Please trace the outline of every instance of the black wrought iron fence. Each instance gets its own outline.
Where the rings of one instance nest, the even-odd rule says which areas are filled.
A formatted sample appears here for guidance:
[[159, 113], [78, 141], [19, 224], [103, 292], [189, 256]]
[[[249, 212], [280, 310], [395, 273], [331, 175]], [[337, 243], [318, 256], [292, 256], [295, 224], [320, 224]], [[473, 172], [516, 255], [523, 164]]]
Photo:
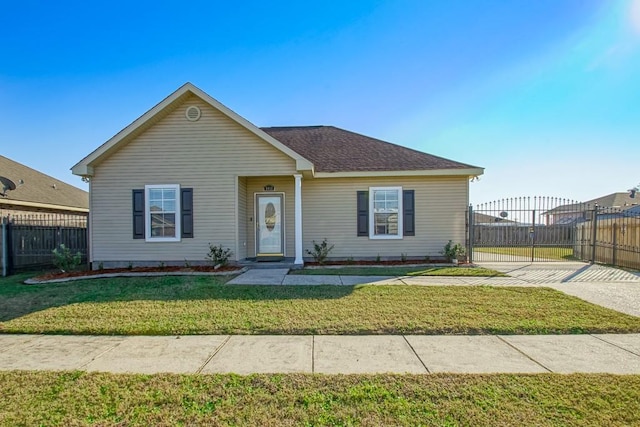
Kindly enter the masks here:
[[53, 265], [53, 258], [52, 251], [63, 244], [74, 253], [80, 252], [85, 263], [87, 256], [88, 239], [87, 228], [87, 217], [83, 215], [41, 214], [28, 214], [24, 215], [13, 215], [0, 218], [2, 226], [0, 233], [0, 264], [3, 275], [11, 274], [17, 271], [36, 268], [45, 268]]
[[468, 249], [470, 259], [477, 261], [517, 261], [524, 262], [578, 260], [608, 264], [625, 267], [640, 269], [640, 206], [636, 205], [613, 208], [587, 204], [564, 199], [549, 197], [522, 197], [501, 200], [470, 207], [468, 219], [469, 228]]

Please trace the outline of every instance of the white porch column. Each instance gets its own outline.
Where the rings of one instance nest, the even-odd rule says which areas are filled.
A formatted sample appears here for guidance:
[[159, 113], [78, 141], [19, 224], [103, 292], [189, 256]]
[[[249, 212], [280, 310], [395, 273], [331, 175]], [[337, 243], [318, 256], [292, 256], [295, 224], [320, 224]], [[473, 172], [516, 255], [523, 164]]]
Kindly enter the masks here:
[[299, 265], [303, 265], [303, 255], [302, 222], [302, 199], [301, 188], [302, 174], [294, 174], [295, 182], [294, 202], [295, 206], [295, 216], [294, 220], [295, 224], [295, 257], [294, 264]]

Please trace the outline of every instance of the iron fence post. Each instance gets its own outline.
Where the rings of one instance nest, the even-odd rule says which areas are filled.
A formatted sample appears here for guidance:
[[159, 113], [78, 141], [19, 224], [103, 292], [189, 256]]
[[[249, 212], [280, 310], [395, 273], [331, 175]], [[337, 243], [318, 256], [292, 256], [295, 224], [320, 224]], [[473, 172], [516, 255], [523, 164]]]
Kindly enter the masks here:
[[533, 263], [535, 259], [535, 233], [536, 235], [535, 224], [536, 226], [535, 219], [536, 211], [534, 208], [532, 211], [532, 218], [531, 239], [531, 262]]
[[8, 275], [8, 240], [7, 225], [4, 217], [0, 218], [1, 226], [1, 234], [2, 242], [1, 240], [2, 248], [2, 276], [5, 277]]
[[473, 207], [470, 203], [468, 211], [468, 246], [467, 250], [468, 256], [468, 260], [470, 263], [473, 262], [473, 249], [474, 227], [474, 222]]
[[591, 264], [594, 264], [596, 260], [597, 238], [597, 222], [598, 210], [598, 206], [599, 205], [595, 204], [593, 212], [592, 225], [592, 249]]

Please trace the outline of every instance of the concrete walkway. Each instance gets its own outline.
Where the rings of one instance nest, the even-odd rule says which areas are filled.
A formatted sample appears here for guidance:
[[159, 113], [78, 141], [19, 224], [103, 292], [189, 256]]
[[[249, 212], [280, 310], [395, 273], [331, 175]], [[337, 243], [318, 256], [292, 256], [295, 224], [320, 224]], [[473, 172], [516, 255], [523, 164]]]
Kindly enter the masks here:
[[606, 335], [490, 336], [419, 336], [415, 335], [365, 336], [126, 336], [0, 335], [0, 370], [76, 370], [124, 373], [301, 373], [343, 374], [372, 373], [543, 373], [547, 372], [566, 373], [580, 372], [591, 373], [640, 374], [640, 334]]

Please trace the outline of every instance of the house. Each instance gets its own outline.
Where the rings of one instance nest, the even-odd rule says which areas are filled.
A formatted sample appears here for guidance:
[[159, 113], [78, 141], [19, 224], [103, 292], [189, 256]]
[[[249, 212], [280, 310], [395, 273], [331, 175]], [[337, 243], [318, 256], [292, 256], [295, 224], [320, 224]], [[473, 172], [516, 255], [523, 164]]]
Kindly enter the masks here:
[[434, 156], [331, 126], [279, 127], [259, 128], [188, 82], [72, 167], [72, 172], [90, 182], [90, 251], [93, 262], [109, 267], [137, 264], [181, 264], [202, 261], [211, 244], [231, 248], [234, 261], [291, 259], [301, 265], [306, 251], [325, 239], [334, 247], [329, 257], [362, 259], [437, 256], [449, 240], [464, 243], [470, 178], [484, 173], [481, 168]]
[[88, 215], [89, 201], [89, 196], [87, 192], [5, 157], [0, 154], [0, 177], [7, 178], [9, 182], [15, 185], [15, 189], [11, 189], [0, 184], [0, 217], [24, 215], [37, 215], [41, 217], [62, 214], [84, 216]]
[[[610, 215], [617, 214], [637, 207], [640, 200], [636, 197], [632, 197], [629, 192], [618, 192], [595, 198], [583, 203], [570, 203], [559, 206], [544, 213], [546, 218], [547, 224], [573, 224], [591, 220], [593, 211], [596, 205], [598, 206], [600, 219], [605, 214]], [[629, 210], [630, 214], [636, 210]]]
[[483, 213], [477, 212], [473, 212], [474, 225], [517, 225], [517, 221], [511, 220], [505, 217], [490, 215]]

